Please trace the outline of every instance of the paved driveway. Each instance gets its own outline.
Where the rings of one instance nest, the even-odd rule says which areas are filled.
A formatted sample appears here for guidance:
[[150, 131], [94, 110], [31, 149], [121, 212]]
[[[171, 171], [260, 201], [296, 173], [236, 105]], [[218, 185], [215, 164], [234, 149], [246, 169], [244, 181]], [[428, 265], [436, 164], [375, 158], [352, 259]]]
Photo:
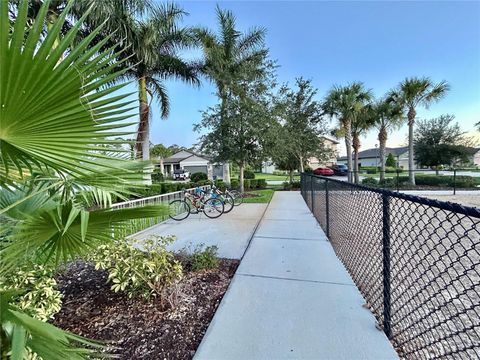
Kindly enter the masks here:
[[185, 248], [192, 250], [199, 244], [203, 244], [207, 246], [215, 245], [219, 248], [218, 253], [219, 257], [234, 259], [240, 259], [243, 255], [250, 239], [268, 204], [243, 204], [234, 208], [231, 212], [216, 219], [210, 219], [202, 214], [191, 215], [186, 219], [182, 221], [169, 220], [154, 226], [134, 235], [134, 238], [141, 240], [151, 235], [175, 235], [177, 238], [176, 242], [169, 247], [169, 250], [176, 251]]

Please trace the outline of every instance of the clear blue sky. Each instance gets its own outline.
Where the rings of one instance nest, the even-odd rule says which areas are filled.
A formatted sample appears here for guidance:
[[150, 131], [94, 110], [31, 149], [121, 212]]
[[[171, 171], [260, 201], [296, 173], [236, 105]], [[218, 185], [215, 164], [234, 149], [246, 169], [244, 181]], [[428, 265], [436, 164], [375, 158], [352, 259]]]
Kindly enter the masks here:
[[[407, 76], [430, 76], [434, 81], [447, 80], [452, 88], [447, 97], [429, 109], [419, 111], [419, 118], [434, 117], [444, 113], [454, 114], [464, 131], [473, 131], [474, 123], [480, 120], [480, 1], [462, 2], [458, 1], [444, 2], [421, 1], [399, 2], [385, 1], [381, 2], [265, 1], [226, 1], [217, 3], [222, 7], [232, 10], [236, 15], [239, 29], [243, 30], [256, 26], [264, 26], [268, 31], [266, 41], [272, 57], [279, 63], [278, 80], [293, 82], [294, 78], [301, 76], [312, 79], [318, 90], [319, 101], [333, 84], [345, 84], [352, 81], [361, 81], [379, 97]], [[153, 143], [176, 144], [189, 146], [196, 142], [198, 136], [191, 127], [200, 120], [200, 111], [216, 102], [213, 86], [205, 80], [199, 90], [176, 82], [168, 82], [168, 89], [171, 99], [171, 116], [166, 120], [160, 120], [158, 110], [154, 111], [151, 139]], [[177, 3], [190, 13], [184, 23], [190, 25], [200, 25], [216, 28], [215, 6], [217, 1], [181, 1]], [[406, 143], [406, 127], [391, 135], [389, 146]], [[372, 147], [376, 141], [376, 134], [372, 132], [363, 142], [363, 148]]]

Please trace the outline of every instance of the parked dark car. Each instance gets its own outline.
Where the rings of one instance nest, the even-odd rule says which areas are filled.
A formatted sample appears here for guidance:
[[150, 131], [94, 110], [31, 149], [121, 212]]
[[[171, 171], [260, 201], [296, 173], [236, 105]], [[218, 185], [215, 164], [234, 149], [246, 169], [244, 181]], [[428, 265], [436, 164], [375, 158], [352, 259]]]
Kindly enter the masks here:
[[334, 173], [334, 175], [341, 176], [347, 176], [348, 174], [348, 169], [347, 165], [341, 164], [336, 164], [338, 165], [334, 165], [330, 166], [330, 169], [332, 169]]
[[332, 169], [324, 167], [320, 167], [316, 169], [312, 172], [316, 175], [329, 176], [330, 176], [334, 175], [334, 171]]

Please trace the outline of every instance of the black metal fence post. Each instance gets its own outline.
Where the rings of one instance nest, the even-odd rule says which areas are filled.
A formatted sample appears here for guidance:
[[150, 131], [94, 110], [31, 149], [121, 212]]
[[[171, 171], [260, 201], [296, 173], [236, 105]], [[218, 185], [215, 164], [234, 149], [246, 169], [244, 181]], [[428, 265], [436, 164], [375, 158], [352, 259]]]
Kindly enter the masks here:
[[328, 240], [330, 237], [330, 224], [329, 220], [330, 216], [329, 197], [329, 181], [327, 180], [325, 180], [325, 187], [326, 205], [326, 233]]
[[396, 181], [397, 179], [396, 184], [397, 192], [399, 192], [399, 173], [400, 173], [399, 169], [396, 169]]
[[391, 288], [390, 245], [390, 210], [389, 206], [390, 198], [387, 194], [382, 194], [383, 212], [382, 222], [383, 228], [383, 234], [382, 238], [383, 246], [383, 307], [383, 326], [385, 334], [389, 339], [392, 337], [391, 324]]
[[310, 185], [311, 193], [311, 211], [315, 217], [314, 208], [314, 182], [315, 178], [312, 176], [310, 176], [311, 186]]

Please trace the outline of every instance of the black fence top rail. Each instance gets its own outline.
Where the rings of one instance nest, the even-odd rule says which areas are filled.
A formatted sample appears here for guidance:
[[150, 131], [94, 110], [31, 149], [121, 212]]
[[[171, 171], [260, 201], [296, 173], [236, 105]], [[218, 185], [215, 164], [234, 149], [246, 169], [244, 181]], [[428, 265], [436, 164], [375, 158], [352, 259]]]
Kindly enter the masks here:
[[390, 190], [370, 187], [363, 185], [351, 183], [344, 181], [323, 176], [306, 173], [302, 173], [306, 176], [317, 178], [327, 181], [336, 183], [360, 190], [368, 191], [401, 199], [449, 211], [476, 218], [480, 218], [480, 208], [466, 206], [455, 203], [427, 198], [419, 196], [397, 192]]

